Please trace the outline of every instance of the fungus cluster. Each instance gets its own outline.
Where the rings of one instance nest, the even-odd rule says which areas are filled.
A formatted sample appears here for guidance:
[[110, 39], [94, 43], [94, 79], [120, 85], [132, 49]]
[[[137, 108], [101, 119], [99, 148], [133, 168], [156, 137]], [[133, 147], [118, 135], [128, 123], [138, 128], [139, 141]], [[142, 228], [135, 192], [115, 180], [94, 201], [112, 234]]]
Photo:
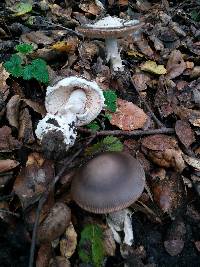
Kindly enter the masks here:
[[142, 23], [139, 22], [139, 20], [126, 20], [115, 17], [107, 16], [102, 19], [99, 20], [93, 24], [86, 24], [79, 27], [77, 27], [77, 32], [78, 31], [87, 37], [94, 38], [100, 38], [105, 39], [105, 43], [107, 58], [107, 62], [109, 62], [109, 60], [114, 71], [123, 71], [123, 66], [117, 39], [126, 36], [136, 30], [142, 26]]
[[45, 101], [45, 105], [47, 112], [46, 116], [40, 121], [37, 126], [36, 132], [37, 138], [41, 140], [48, 134], [52, 134], [49, 136], [56, 134], [60, 135], [63, 140], [63, 145], [66, 150], [74, 144], [77, 135], [76, 128], [78, 126], [85, 125], [89, 123], [96, 118], [101, 111], [103, 107], [104, 103], [104, 99], [103, 92], [96, 82], [92, 82], [85, 79], [74, 76], [60, 80], [53, 86], [48, 86]]
[[[91, 160], [84, 166], [78, 170], [72, 181], [71, 192], [73, 200], [82, 208], [90, 212], [101, 214], [108, 214], [111, 220], [122, 222], [121, 215], [128, 215], [128, 212], [124, 210], [138, 199], [144, 190], [145, 182], [145, 173], [143, 168], [139, 162], [129, 154], [120, 152], [105, 152], [100, 154]], [[123, 223], [128, 221], [125, 217]], [[129, 228], [131, 228], [131, 220], [129, 223]]]

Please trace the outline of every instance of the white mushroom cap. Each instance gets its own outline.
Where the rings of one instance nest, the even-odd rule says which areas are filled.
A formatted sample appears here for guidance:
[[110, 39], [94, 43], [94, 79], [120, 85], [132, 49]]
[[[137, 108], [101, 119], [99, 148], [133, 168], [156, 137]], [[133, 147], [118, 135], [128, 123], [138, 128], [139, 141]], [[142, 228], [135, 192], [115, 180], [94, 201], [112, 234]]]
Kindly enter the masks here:
[[[65, 109], [68, 117], [68, 109], [67, 105], [66, 105], [71, 93], [75, 90], [80, 89], [84, 91], [86, 95], [86, 102], [84, 112], [80, 113], [76, 113], [77, 120], [76, 125], [78, 126], [85, 125], [89, 123], [96, 118], [101, 111], [104, 105], [104, 98], [103, 93], [101, 89], [96, 82], [92, 82], [85, 79], [74, 76], [66, 78], [61, 80], [53, 86], [48, 86], [47, 89], [45, 104], [47, 112], [56, 115], [64, 115]], [[74, 107], [76, 100], [74, 100]], [[72, 103], [70, 100], [70, 104]]]
[[73, 145], [76, 139], [77, 133], [76, 133], [74, 120], [76, 120], [75, 116], [73, 114], [69, 114], [72, 115], [68, 117], [68, 122], [65, 117], [61, 117], [57, 115], [53, 115], [49, 113], [47, 113], [45, 117], [41, 120], [39, 122], [37, 126], [37, 128], [35, 132], [38, 139], [42, 140], [43, 136], [49, 132], [61, 132], [61, 133], [63, 137], [63, 142], [66, 146], [66, 150]]

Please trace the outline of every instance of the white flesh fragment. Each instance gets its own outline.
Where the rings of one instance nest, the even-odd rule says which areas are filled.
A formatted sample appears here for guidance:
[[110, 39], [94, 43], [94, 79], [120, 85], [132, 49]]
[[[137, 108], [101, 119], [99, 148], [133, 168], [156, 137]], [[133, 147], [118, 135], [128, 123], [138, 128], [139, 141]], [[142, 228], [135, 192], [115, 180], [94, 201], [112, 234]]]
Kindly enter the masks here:
[[[130, 210], [128, 209], [124, 209], [116, 212], [109, 213], [106, 218], [107, 222], [113, 233], [114, 238], [116, 242], [120, 244], [122, 243], [126, 244], [130, 246], [133, 244], [134, 240], [133, 233], [131, 216], [132, 214]], [[119, 233], [117, 232], [121, 232], [122, 230], [124, 233], [124, 240], [122, 241]]]

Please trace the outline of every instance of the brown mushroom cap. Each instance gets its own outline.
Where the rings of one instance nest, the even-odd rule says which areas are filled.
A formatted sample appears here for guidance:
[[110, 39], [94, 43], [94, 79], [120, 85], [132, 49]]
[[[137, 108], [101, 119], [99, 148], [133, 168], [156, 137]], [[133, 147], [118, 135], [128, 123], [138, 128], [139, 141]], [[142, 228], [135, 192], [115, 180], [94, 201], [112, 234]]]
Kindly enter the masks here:
[[115, 211], [120, 210], [129, 206], [139, 198], [143, 191], [145, 183], [145, 174], [143, 168], [139, 162], [129, 154], [120, 152], [105, 152], [95, 157], [79, 170], [73, 179], [71, 189], [72, 197], [77, 204], [82, 208], [90, 212], [97, 213], [109, 213]]
[[76, 28], [77, 31], [82, 34], [88, 37], [93, 38], [104, 38], [102, 39], [111, 38], [118, 38], [123, 37], [129, 34], [138, 29], [144, 25], [142, 22], [134, 25], [128, 25], [120, 27], [99, 28], [97, 27], [93, 28], [86, 25], [80, 26]]

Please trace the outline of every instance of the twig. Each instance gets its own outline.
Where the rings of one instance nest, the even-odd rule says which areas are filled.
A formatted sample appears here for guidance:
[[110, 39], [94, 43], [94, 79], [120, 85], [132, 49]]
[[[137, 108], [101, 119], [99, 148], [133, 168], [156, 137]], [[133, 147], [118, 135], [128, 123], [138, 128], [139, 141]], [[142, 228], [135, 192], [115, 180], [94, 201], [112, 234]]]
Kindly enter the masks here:
[[53, 26], [58, 27], [64, 29], [70, 33], [71, 33], [79, 37], [84, 38], [84, 36], [80, 33], [79, 33], [76, 31], [63, 26], [59, 24], [56, 24], [52, 22], [46, 20], [42, 20], [45, 22]]
[[15, 213], [5, 209], [0, 209], [0, 214], [1, 212], [4, 213], [14, 216], [15, 216], [19, 218], [21, 216], [17, 213]]
[[164, 124], [158, 119], [152, 110], [149, 105], [144, 98], [145, 97], [142, 97], [134, 85], [134, 82], [132, 78], [130, 78], [131, 80], [131, 82], [135, 89], [138, 94], [139, 97], [141, 101], [142, 101], [146, 108], [149, 112], [150, 113], [153, 120], [154, 120], [158, 127], [163, 128], [164, 128]]
[[[141, 136], [145, 135], [160, 134], [171, 134], [175, 133], [175, 130], [172, 128], [159, 128], [161, 129], [157, 129], [141, 130], [128, 131], [118, 130], [107, 130], [99, 131], [95, 132], [96, 136], [105, 136], [110, 135], [117, 136], [121, 135], [126, 136]], [[80, 127], [78, 127], [78, 131], [84, 133], [88, 134], [92, 134], [94, 133], [92, 130]]]
[[29, 267], [33, 267], [35, 250], [37, 233], [37, 229], [39, 224], [39, 219], [42, 208], [48, 196], [50, 191], [54, 188], [55, 184], [57, 183], [60, 178], [64, 173], [69, 166], [69, 165], [84, 149], [86, 147], [92, 142], [96, 135], [97, 134], [93, 134], [87, 143], [82, 147], [71, 157], [63, 161], [63, 167], [55, 177], [52, 183], [49, 184], [48, 188], [41, 196], [39, 200], [39, 201], [36, 213], [36, 217], [33, 230], [31, 244], [29, 262]]

